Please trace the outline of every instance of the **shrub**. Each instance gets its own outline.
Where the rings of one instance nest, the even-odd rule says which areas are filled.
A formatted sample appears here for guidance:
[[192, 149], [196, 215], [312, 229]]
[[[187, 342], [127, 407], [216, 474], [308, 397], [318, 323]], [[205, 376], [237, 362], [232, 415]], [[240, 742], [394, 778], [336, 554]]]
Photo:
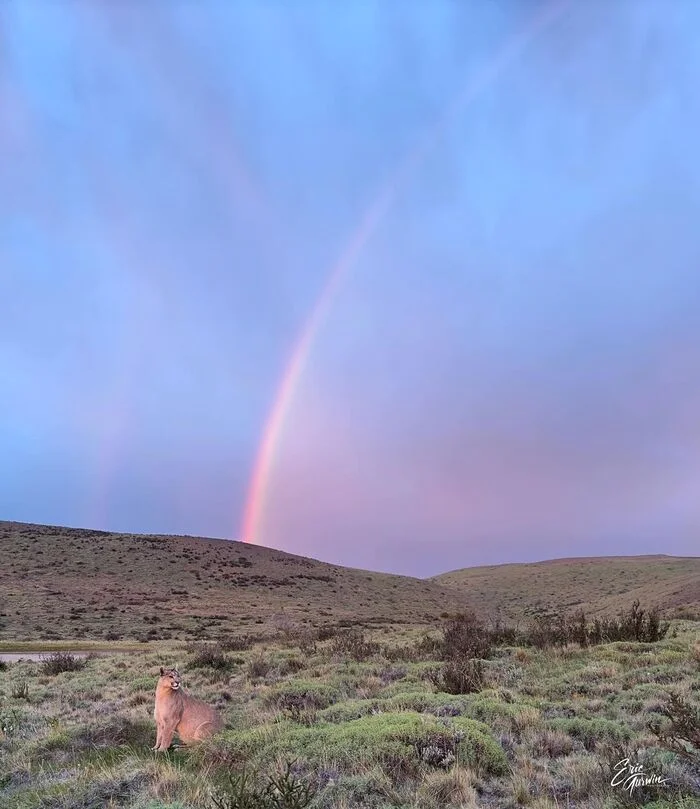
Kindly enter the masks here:
[[444, 720], [410, 711], [371, 714], [336, 724], [320, 722], [311, 727], [289, 723], [277, 723], [240, 731], [220, 738], [215, 748], [206, 746], [201, 753], [207, 755], [207, 762], [228, 761], [245, 761], [258, 768], [266, 767], [276, 760], [296, 756], [312, 769], [332, 763], [347, 774], [366, 772], [368, 767], [380, 766], [388, 773], [399, 772], [416, 776], [422, 763], [416, 754], [420, 742], [441, 738], [455, 741], [457, 761], [483, 773], [498, 775], [508, 771], [508, 762], [503, 750], [483, 723], [459, 717]]
[[526, 643], [542, 649], [552, 646], [563, 646], [569, 643], [576, 643], [583, 647], [616, 641], [657, 642], [665, 637], [669, 628], [668, 622], [662, 622], [658, 608], [653, 608], [647, 611], [640, 608], [639, 601], [635, 601], [629, 609], [621, 612], [617, 618], [611, 617], [595, 618], [592, 622], [588, 621], [584, 612], [580, 610], [570, 616], [554, 612], [544, 612], [534, 617], [522, 640]]
[[255, 784], [246, 771], [229, 776], [229, 785], [225, 795], [212, 795], [212, 803], [215, 809], [305, 809], [313, 800], [315, 792], [310, 783], [300, 781], [292, 771], [293, 762], [287, 762], [284, 771], [279, 775], [267, 777], [267, 782], [263, 785]]
[[668, 720], [664, 722], [657, 720], [649, 723], [649, 729], [659, 740], [662, 746], [688, 761], [700, 763], [700, 710], [692, 705], [679, 694], [675, 693], [669, 693], [666, 704], [657, 711]]
[[629, 728], [611, 720], [601, 718], [589, 719], [578, 717], [571, 718], [554, 718], [547, 721], [548, 726], [555, 730], [560, 730], [581, 741], [585, 749], [589, 751], [595, 750], [600, 743], [621, 743], [630, 739], [631, 735]]
[[439, 691], [451, 694], [467, 694], [482, 691], [487, 685], [484, 662], [479, 659], [469, 659], [461, 658], [448, 661], [439, 669], [428, 672], [428, 676]]
[[493, 620], [488, 632], [492, 644], [497, 645], [505, 645], [509, 646], [517, 644], [519, 633], [515, 626], [510, 626], [504, 623], [499, 617]]
[[484, 626], [473, 613], [463, 613], [449, 620], [443, 630], [443, 635], [441, 645], [441, 655], [444, 660], [459, 658], [477, 658], [486, 659], [492, 657], [492, 648], [489, 634]]
[[216, 643], [204, 644], [194, 647], [194, 653], [188, 664], [194, 668], [212, 668], [221, 671], [228, 671], [231, 667], [231, 661], [227, 658], [221, 645]]
[[41, 665], [41, 673], [48, 675], [56, 675], [65, 672], [72, 672], [82, 670], [86, 665], [86, 660], [78, 657], [69, 653], [57, 652], [43, 659]]
[[337, 700], [338, 694], [334, 688], [325, 684], [300, 680], [295, 682], [286, 683], [283, 687], [270, 691], [263, 699], [263, 704], [277, 708], [295, 721], [303, 721], [308, 724], [314, 717], [313, 713], [317, 710], [327, 708]]
[[334, 654], [340, 654], [347, 655], [359, 662], [364, 660], [379, 652], [380, 648], [379, 644], [365, 640], [364, 634], [358, 629], [352, 628], [344, 631], [334, 637], [331, 645], [331, 649]]

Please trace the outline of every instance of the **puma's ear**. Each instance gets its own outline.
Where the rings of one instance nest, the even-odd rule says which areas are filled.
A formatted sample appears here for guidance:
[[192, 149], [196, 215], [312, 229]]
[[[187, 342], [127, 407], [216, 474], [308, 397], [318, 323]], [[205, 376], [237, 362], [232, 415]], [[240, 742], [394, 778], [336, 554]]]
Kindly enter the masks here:
[[161, 666], [160, 669], [160, 675], [163, 676], [165, 672], [164, 667]]

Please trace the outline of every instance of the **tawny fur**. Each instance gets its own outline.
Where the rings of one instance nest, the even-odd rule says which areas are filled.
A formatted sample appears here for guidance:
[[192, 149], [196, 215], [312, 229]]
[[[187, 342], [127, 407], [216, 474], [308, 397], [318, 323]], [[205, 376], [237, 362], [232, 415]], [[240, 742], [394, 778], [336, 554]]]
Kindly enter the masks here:
[[223, 727], [223, 722], [216, 710], [202, 701], [189, 695], [182, 689], [180, 676], [176, 669], [165, 670], [161, 667], [161, 675], [156, 686], [154, 715], [157, 732], [156, 744], [152, 749], [163, 752], [170, 747], [175, 733], [183, 744], [189, 744], [208, 738]]

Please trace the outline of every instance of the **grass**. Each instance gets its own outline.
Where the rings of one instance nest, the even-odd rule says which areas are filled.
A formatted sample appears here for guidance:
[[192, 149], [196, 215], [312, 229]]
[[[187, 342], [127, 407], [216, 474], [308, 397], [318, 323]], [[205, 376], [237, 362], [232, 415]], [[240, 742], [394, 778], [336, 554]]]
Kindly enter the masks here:
[[[550, 806], [601, 809], [625, 805], [609, 783], [608, 770], [621, 750], [646, 763], [646, 769], [673, 778], [664, 792], [648, 787], [639, 795], [689, 809], [699, 781], [696, 763], [675, 753], [648, 729], [653, 719], [663, 723], [669, 689], [698, 710], [697, 665], [693, 652], [699, 626], [692, 622], [677, 622], [674, 635], [654, 644], [616, 643], [581, 649], [528, 649], [525, 659], [518, 647], [497, 647], [486, 666], [490, 684], [479, 693], [449, 694], [438, 690], [428, 673], [443, 662], [439, 657], [397, 664], [387, 659], [382, 631], [367, 632], [365, 640], [378, 643], [373, 656], [358, 662], [351, 653], [340, 656], [332, 638], [314, 643], [317, 650], [289, 668], [289, 660], [299, 661], [295, 640], [282, 635], [226, 655], [227, 667], [191, 665], [192, 648], [181, 642], [162, 643], [158, 649], [88, 658], [83, 668], [46, 675], [40, 661], [11, 662], [0, 674], [0, 805], [9, 809], [128, 806], [137, 809], [214, 809], [213, 795], [224, 795], [229, 781], [247, 770], [260, 782], [283, 775], [287, 763], [293, 761], [295, 782], [308, 787], [309, 807], [404, 807], [408, 808]], [[199, 747], [154, 755], [153, 693], [160, 665], [181, 659], [186, 687], [222, 711], [227, 729]], [[656, 661], [667, 659], [675, 674], [673, 683], [649, 681], [644, 672], [662, 673]], [[264, 674], [251, 676], [250, 662], [263, 656], [268, 664]]]

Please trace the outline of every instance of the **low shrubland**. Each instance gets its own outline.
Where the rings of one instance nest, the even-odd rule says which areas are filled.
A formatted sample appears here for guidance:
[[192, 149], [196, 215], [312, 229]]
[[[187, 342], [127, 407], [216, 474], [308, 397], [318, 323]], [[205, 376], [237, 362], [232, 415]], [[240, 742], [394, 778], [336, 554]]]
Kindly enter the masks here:
[[[671, 628], [637, 605], [615, 619], [599, 620], [602, 636], [598, 639], [595, 620], [538, 616], [518, 630], [466, 614], [446, 616], [441, 626], [388, 629], [338, 626], [298, 632], [289, 624], [269, 635], [194, 645], [165, 640], [135, 653], [68, 660], [67, 652], [41, 660], [8, 663], [0, 672], [0, 804], [7, 809], [129, 807], [136, 809], [360, 809], [464, 807], [554, 809], [610, 809], [635, 805], [658, 809], [691, 809], [700, 791], [697, 623], [676, 620]], [[160, 665], [178, 665], [186, 687], [222, 712], [226, 730], [197, 747], [154, 754], [153, 694]], [[667, 779], [663, 786], [641, 786], [630, 795], [610, 785], [610, 767], [624, 757]]]

